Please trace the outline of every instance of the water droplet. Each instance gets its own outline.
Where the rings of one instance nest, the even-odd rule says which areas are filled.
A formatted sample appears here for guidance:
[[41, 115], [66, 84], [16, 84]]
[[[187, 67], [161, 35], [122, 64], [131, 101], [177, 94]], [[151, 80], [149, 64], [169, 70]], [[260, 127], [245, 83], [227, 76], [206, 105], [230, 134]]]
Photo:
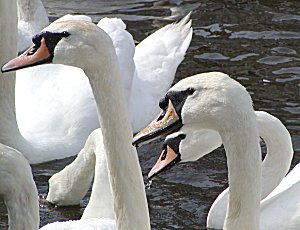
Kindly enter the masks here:
[[145, 189], [150, 189], [151, 188], [152, 180], [150, 179], [149, 178], [145, 186]]

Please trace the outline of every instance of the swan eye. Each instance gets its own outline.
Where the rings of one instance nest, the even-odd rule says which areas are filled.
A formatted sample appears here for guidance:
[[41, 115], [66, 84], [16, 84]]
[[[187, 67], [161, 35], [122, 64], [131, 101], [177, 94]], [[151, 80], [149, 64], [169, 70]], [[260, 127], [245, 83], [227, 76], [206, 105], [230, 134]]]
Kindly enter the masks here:
[[69, 37], [70, 35], [70, 33], [66, 31], [64, 31], [61, 33], [63, 37]]
[[182, 140], [186, 138], [186, 135], [185, 134], [182, 134], [178, 135], [178, 139], [179, 138]]
[[195, 91], [195, 89], [191, 87], [190, 87], [186, 90], [189, 95], [192, 95]]

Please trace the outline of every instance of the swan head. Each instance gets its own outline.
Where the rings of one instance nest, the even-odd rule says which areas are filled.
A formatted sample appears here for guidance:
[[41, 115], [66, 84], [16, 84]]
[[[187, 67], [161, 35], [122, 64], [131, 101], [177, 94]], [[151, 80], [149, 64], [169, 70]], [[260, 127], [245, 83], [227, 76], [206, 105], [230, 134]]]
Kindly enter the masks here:
[[214, 130], [218, 132], [226, 131], [230, 130], [235, 123], [240, 121], [235, 118], [243, 116], [242, 119], [246, 119], [249, 112], [249, 116], [255, 117], [252, 105], [252, 101], [250, 96], [244, 87], [224, 73], [216, 72], [210, 72], [192, 76], [181, 80], [170, 89], [160, 101], [159, 105], [162, 110], [155, 120], [140, 132], [136, 134], [133, 140], [133, 144], [137, 146], [153, 140], [164, 134], [168, 134], [177, 131], [183, 126], [189, 124], [198, 129], [207, 129]]
[[[255, 116], [250, 96], [245, 88], [225, 74], [217, 72], [205, 73], [186, 78], [174, 85], [160, 101], [160, 106], [162, 111], [158, 117], [148, 126], [137, 134], [133, 140], [133, 145], [140, 145], [153, 140], [164, 134], [174, 133], [180, 129], [195, 129], [199, 130], [208, 129], [220, 133], [229, 133], [234, 129], [236, 124], [243, 125], [242, 121], [251, 119], [255, 121]], [[159, 163], [149, 175], [153, 177], [153, 173], [159, 171], [165, 164], [170, 165], [170, 162], [179, 162], [183, 156], [183, 152], [187, 153], [193, 151], [193, 148], [187, 149], [178, 154], [169, 145], [169, 148], [165, 148], [160, 158], [165, 161], [161, 166]], [[191, 142], [191, 138], [186, 138], [193, 136], [185, 134], [185, 138], [177, 138], [177, 141], [180, 141], [176, 150], [182, 150], [185, 143]], [[202, 157], [205, 152], [199, 152], [198, 158]], [[220, 138], [215, 147], [217, 147], [221, 142]], [[184, 137], [178, 133], [177, 137]], [[185, 161], [188, 161], [188, 156]]]
[[[54, 22], [37, 34], [32, 39], [33, 45], [21, 55], [5, 64], [2, 68], [2, 72], [6, 72], [48, 63], [71, 65], [84, 69], [90, 64], [95, 62], [95, 56], [101, 54], [101, 53], [106, 54], [107, 51], [112, 52], [111, 47], [113, 48], [112, 42], [108, 35], [93, 23], [86, 21], [80, 21], [72, 20], [70, 21], [62, 21]], [[105, 56], [106, 55], [102, 55], [104, 60]], [[101, 60], [99, 60], [99, 64], [101, 64]]]

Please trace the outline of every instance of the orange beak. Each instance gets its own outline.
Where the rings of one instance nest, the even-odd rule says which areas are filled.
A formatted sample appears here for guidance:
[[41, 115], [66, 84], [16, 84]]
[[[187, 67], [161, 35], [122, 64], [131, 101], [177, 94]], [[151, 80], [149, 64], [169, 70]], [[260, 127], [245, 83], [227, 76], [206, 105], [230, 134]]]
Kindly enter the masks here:
[[145, 128], [135, 135], [133, 139], [133, 145], [138, 147], [140, 144], [144, 144], [158, 138], [159, 137], [163, 134], [169, 134], [169, 133], [179, 129], [182, 125], [181, 119], [177, 113], [171, 101], [169, 99], [169, 103], [167, 108], [166, 111], [162, 111], [158, 117], [153, 121]]
[[150, 179], [164, 170], [168, 169], [173, 166], [178, 162], [180, 161], [180, 154], [175, 152], [171, 147], [167, 146], [162, 152], [159, 158], [153, 167], [150, 171], [148, 175], [149, 180]]
[[46, 45], [44, 37], [43, 39], [42, 37], [40, 47], [36, 47], [36, 45], [34, 45], [27, 50], [22, 54], [6, 63], [1, 69], [2, 73], [7, 72], [24, 68], [41, 64], [45, 63], [50, 62], [52, 57]]

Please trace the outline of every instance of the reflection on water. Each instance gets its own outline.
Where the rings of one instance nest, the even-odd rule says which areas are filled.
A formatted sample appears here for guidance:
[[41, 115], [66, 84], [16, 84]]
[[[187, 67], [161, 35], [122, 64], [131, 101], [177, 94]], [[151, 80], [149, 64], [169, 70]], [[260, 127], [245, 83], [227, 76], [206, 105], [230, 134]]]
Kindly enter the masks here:
[[[194, 37], [185, 59], [176, 73], [176, 81], [193, 74], [210, 71], [221, 71], [229, 74], [245, 86], [251, 94], [256, 110], [265, 110], [280, 118], [290, 131], [292, 135], [295, 151], [294, 164], [300, 160], [299, 154], [300, 142], [299, 133], [300, 129], [299, 122], [300, 107], [299, 102], [300, 66], [299, 58], [300, 19], [299, 10], [300, 2], [296, 1], [255, 0], [215, 1], [178, 0], [160, 1], [155, 0], [93, 1], [67, 0], [43, 0], [51, 20], [68, 13], [86, 14], [92, 17], [95, 23], [104, 16], [118, 16], [126, 21], [127, 27], [138, 43], [151, 32], [169, 23], [171, 19], [178, 19], [191, 10], [194, 30]], [[150, 207], [152, 229], [205, 229], [206, 217], [209, 208], [216, 196], [227, 186], [226, 161], [224, 151], [220, 148], [197, 162], [180, 164], [169, 171], [154, 179], [150, 189], [146, 190]], [[47, 181], [51, 175], [59, 170], [73, 158], [32, 167], [41, 198], [41, 225], [57, 220], [78, 219], [87, 203], [89, 194], [85, 197], [80, 206], [61, 208], [56, 208], [45, 203], [43, 197], [47, 192]], [[138, 149], [144, 175], [146, 175], [160, 151], [160, 140], [153, 144], [144, 146]], [[6, 226], [6, 213], [2, 203], [0, 203], [0, 227]]]

